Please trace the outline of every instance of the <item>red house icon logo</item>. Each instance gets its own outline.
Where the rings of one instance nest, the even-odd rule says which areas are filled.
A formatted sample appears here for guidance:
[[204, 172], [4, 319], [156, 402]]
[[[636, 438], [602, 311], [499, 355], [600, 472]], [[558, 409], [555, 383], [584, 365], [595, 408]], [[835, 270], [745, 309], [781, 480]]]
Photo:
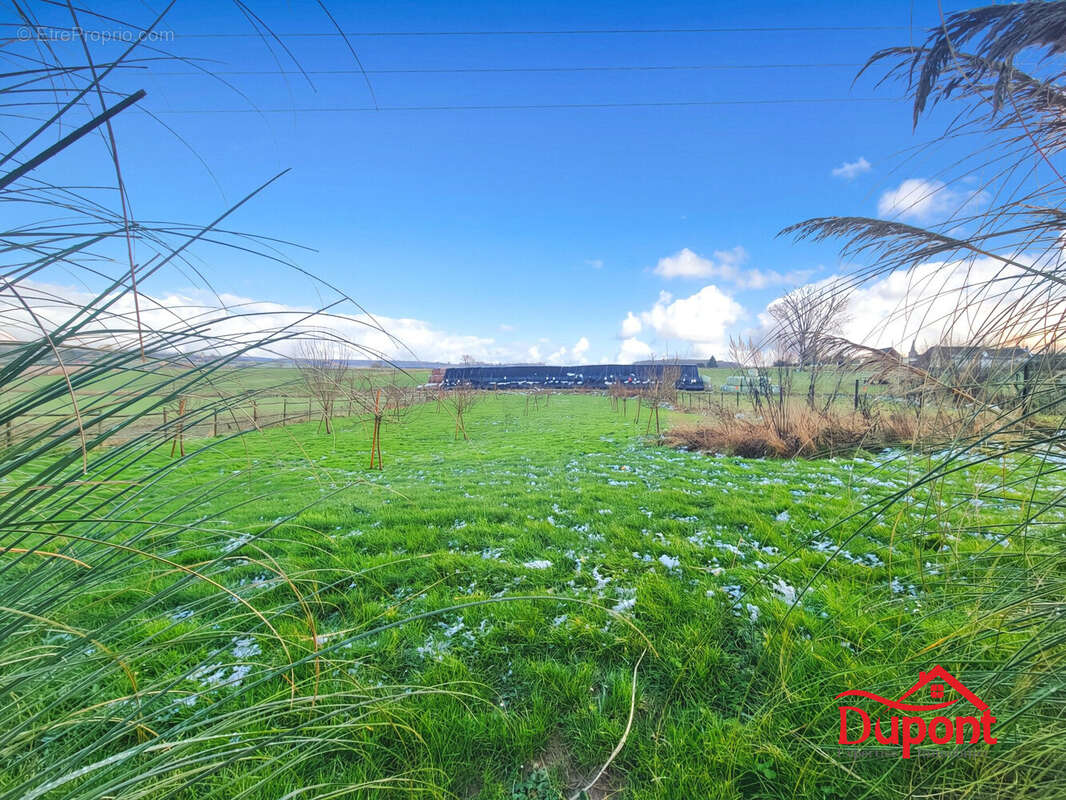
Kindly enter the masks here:
[[[849, 690], [841, 693], [835, 698], [856, 697], [871, 700], [893, 710], [912, 712], [914, 716], [891, 716], [889, 733], [885, 734], [880, 717], [872, 721], [866, 710], [856, 706], [838, 705], [840, 716], [839, 743], [843, 745], [858, 745], [868, 740], [872, 732], [878, 743], [902, 745], [902, 758], [911, 758], [911, 747], [927, 740], [934, 744], [985, 742], [992, 745], [998, 741], [991, 733], [991, 726], [997, 719], [991, 715], [988, 705], [939, 664], [928, 671], [920, 671], [918, 681], [901, 695], [897, 701], [863, 690]], [[933, 716], [930, 720], [916, 714], [942, 710], [955, 705], [961, 701], [969, 703], [980, 715]], [[855, 716], [862, 729], [857, 739], [849, 738], [849, 715]], [[956, 696], [951, 699], [944, 699], [949, 688]], [[929, 702], [919, 702], [927, 698]]]

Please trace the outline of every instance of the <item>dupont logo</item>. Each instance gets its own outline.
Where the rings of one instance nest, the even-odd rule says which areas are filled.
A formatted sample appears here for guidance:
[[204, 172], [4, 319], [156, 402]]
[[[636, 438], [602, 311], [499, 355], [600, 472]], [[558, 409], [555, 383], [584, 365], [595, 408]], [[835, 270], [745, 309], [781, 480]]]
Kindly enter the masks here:
[[[895, 701], [864, 690], [851, 690], [840, 693], [836, 698], [859, 697], [874, 701], [888, 709], [908, 713], [907, 717], [892, 714], [887, 722], [879, 715], [871, 719], [871, 714], [859, 706], [843, 705], [838, 706], [840, 717], [839, 743], [843, 745], [858, 745], [867, 741], [872, 734], [879, 744], [902, 746], [902, 758], [911, 758], [911, 747], [927, 740], [934, 744], [985, 742], [992, 745], [998, 741], [992, 734], [992, 725], [996, 720], [986, 703], [938, 664], [928, 671], [919, 671], [919, 680]], [[950, 708], [956, 715], [931, 714]], [[965, 706], [968, 712], [959, 714]]]

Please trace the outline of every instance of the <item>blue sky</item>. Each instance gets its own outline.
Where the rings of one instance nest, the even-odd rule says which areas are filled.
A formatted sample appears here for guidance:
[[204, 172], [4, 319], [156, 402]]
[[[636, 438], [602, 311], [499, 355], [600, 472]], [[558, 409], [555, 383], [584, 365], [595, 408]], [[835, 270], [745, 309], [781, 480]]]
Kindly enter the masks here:
[[[136, 217], [201, 223], [283, 168], [292, 171], [233, 218], [232, 226], [306, 245], [315, 252], [289, 251], [303, 266], [347, 291], [370, 310], [394, 323], [418, 355], [436, 360], [468, 352], [486, 359], [593, 361], [667, 352], [723, 357], [727, 337], [757, 327], [759, 311], [791, 286], [845, 269], [831, 245], [795, 244], [775, 236], [787, 224], [813, 216], [878, 213], [909, 179], [917, 191], [930, 186], [953, 155], [907, 152], [939, 131], [936, 120], [915, 134], [899, 86], [852, 79], [865, 58], [880, 47], [911, 43], [940, 18], [934, 2], [768, 2], [745, 4], [599, 2], [518, 4], [391, 2], [328, 4], [343, 30], [356, 33], [807, 27], [828, 30], [480, 35], [353, 35], [349, 41], [369, 74], [379, 112], [344, 40], [335, 31], [314, 3], [252, 3], [298, 60], [259, 39], [234, 4], [180, 1], [159, 28], [174, 31], [174, 40], [158, 46], [216, 73], [207, 77], [183, 61], [163, 61], [115, 77], [112, 88], [148, 90], [144, 106], [175, 132], [138, 109], [115, 124]], [[200, 252], [214, 285], [237, 296], [295, 306], [315, 305], [320, 297], [305, 277], [217, 247]], [[114, 3], [108, 9], [116, 18], [149, 20], [145, 5]], [[91, 168], [69, 159], [52, 167], [69, 179], [91, 179]], [[174, 273], [152, 292], [192, 292]], [[440, 110], [441, 106], [575, 106], [602, 106]], [[935, 212], [926, 202], [912, 217]], [[82, 19], [85, 29], [111, 25]], [[632, 105], [693, 102], [716, 105]]]

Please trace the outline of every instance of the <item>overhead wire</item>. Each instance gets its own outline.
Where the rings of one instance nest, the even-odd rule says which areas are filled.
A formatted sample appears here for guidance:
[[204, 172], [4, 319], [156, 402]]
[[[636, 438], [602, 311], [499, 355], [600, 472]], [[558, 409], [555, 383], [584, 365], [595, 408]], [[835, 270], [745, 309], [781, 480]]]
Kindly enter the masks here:
[[[813, 63], [714, 64], [666, 65], [610, 65], [527, 67], [460, 67], [418, 68], [334, 69], [306, 70], [302, 73], [295, 70], [210, 70], [213, 75], [240, 76], [295, 75], [303, 74], [324, 76], [331, 75], [364, 74], [452, 74], [537, 73], [663, 71], [715, 71], [829, 68], [859, 68], [864, 65], [860, 62], [817, 62]], [[186, 76], [202, 74], [195, 71], [164, 71], [152, 70], [152, 75], [171, 76]]]
[[391, 106], [335, 106], [286, 108], [282, 107], [267, 108], [261, 107], [233, 108], [174, 109], [158, 110], [157, 114], [181, 115], [239, 113], [262, 114], [323, 113], [399, 112], [447, 111], [589, 109], [695, 107], [802, 104], [867, 103], [899, 103], [900, 97], [844, 97], [840, 98], [788, 98], [721, 100], [637, 101], [566, 103], [488, 104], [438, 104]]
[[[571, 29], [465, 30], [362, 31], [348, 31], [274, 32], [278, 38], [429, 37], [470, 36], [554, 36], [659, 35], [755, 33], [852, 32], [885, 32], [910, 30], [905, 26], [858, 25], [854, 26], [741, 26]], [[259, 38], [259, 34], [254, 32], [221, 31], [213, 32], [182, 33], [180, 38]], [[73, 29], [60, 26], [39, 26], [40, 31], [73, 33]], [[25, 28], [29, 27], [18, 23], [0, 23], [0, 28]]]

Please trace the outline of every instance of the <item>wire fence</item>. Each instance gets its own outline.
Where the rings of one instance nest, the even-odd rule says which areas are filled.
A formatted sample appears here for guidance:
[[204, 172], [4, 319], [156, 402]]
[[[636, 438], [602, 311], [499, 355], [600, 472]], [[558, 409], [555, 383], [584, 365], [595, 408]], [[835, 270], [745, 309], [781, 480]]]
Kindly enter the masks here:
[[[103, 403], [76, 414], [69, 408], [8, 419], [0, 432], [0, 440], [6, 448], [35, 437], [60, 434], [74, 427], [88, 439], [102, 439], [104, 444], [122, 444], [150, 433], [162, 432], [181, 449], [186, 439], [205, 439], [312, 422], [325, 422], [322, 404], [314, 398], [299, 395], [262, 397], [235, 395], [228, 397], [187, 397], [165, 402], [148, 410], [122, 414], [109, 410], [110, 403]], [[403, 408], [436, 399], [437, 390], [418, 387], [392, 387], [385, 398], [376, 391], [368, 391], [337, 398], [333, 405], [332, 419], [355, 419], [372, 420], [376, 414], [386, 417], [400, 414]]]

